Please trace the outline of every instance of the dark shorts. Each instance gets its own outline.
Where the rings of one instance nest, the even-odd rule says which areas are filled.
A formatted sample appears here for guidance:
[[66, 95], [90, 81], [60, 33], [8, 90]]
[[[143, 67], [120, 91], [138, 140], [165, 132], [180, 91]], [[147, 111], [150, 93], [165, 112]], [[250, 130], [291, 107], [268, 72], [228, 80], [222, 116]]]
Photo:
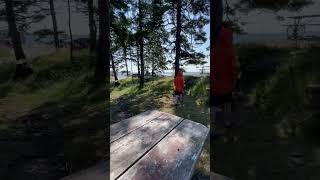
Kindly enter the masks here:
[[179, 95], [183, 94], [183, 92], [177, 91], [176, 92], [175, 90], [174, 95]]
[[228, 93], [226, 94], [213, 94], [211, 98], [211, 105], [214, 106], [220, 106], [227, 103], [232, 103], [232, 93]]

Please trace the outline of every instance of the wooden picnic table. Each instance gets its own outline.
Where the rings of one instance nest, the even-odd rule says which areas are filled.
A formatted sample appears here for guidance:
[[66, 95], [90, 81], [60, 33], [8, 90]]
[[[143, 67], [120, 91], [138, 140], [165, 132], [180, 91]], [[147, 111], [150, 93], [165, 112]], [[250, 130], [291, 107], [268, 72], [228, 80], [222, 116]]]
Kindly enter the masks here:
[[[191, 179], [193, 172], [209, 132], [209, 129], [203, 125], [183, 118], [159, 111], [154, 110], [145, 112], [130, 118], [126, 119], [114, 124], [110, 128], [110, 180], [118, 179], [125, 180], [172, 180], [186, 180]], [[107, 162], [101, 162], [95, 166], [86, 170], [79, 172], [63, 178], [60, 180], [102, 180], [109, 179], [109, 173], [107, 170], [108, 165]]]
[[195, 167], [210, 129], [203, 125], [171, 114], [154, 110], [142, 113], [138, 115], [111, 125], [110, 140], [110, 180], [118, 179], [129, 180], [127, 179], [140, 180], [153, 180], [157, 179], [166, 180], [176, 179], [183, 180], [191, 179]]

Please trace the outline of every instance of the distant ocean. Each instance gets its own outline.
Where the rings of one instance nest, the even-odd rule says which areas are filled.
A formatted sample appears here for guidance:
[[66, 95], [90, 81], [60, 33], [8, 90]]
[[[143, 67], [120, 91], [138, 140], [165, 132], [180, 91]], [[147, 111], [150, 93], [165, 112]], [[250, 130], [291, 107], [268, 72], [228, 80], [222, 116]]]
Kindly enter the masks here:
[[[184, 76], [194, 76], [198, 77], [205, 76], [209, 76], [209, 72], [204, 72], [203, 74], [199, 72], [186, 72], [185, 71]], [[174, 75], [174, 71], [168, 71], [158, 74], [159, 76], [168, 77], [173, 77]], [[118, 78], [119, 80], [128, 78], [128, 76], [125, 75], [127, 74], [121, 74], [123, 73], [119, 74], [118, 73]], [[130, 78], [131, 76], [129, 75]]]

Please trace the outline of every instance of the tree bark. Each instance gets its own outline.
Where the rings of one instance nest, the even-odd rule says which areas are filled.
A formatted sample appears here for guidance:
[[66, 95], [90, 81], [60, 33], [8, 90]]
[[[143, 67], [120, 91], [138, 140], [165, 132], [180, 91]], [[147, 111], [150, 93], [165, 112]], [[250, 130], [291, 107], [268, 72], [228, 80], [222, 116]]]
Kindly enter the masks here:
[[73, 61], [73, 37], [72, 33], [71, 18], [71, 13], [70, 0], [68, 0], [68, 24], [69, 28], [70, 42], [70, 59], [72, 63]]
[[137, 41], [137, 49], [136, 47], [137, 55], [137, 61], [138, 75], [139, 79], [140, 77], [140, 60], [139, 56], [140, 58], [139, 51], [139, 45]]
[[142, 21], [143, 16], [142, 13], [142, 7], [141, 0], [139, 0], [139, 29], [140, 33], [141, 33], [139, 38], [140, 58], [141, 65], [140, 82], [140, 86], [143, 86], [144, 84], [144, 73], [145, 75], [144, 71], [145, 67], [144, 62], [144, 56], [143, 58], [144, 52], [144, 39], [142, 35], [143, 26]]
[[113, 74], [116, 82], [117, 81], [118, 81], [117, 73], [116, 70], [114, 61], [113, 56], [114, 55], [111, 55], [111, 59]]
[[110, 12], [109, 10], [110, 6], [110, 1], [108, 0], [99, 0], [98, 3], [99, 23], [99, 37], [97, 51], [97, 61], [95, 71], [95, 79], [97, 83], [101, 84], [105, 84], [106, 82], [106, 78], [110, 78], [110, 25]]
[[14, 74], [13, 79], [17, 79], [26, 77], [32, 74], [33, 72], [32, 68], [28, 64], [27, 62], [23, 62], [21, 61], [26, 59], [26, 57], [22, 47], [21, 37], [16, 25], [15, 13], [14, 11], [13, 4], [12, 0], [5, 0], [6, 16], [7, 21], [9, 30], [9, 34], [14, 51], [15, 57], [17, 62], [16, 65], [15, 73]]
[[50, 7], [50, 11], [52, 20], [53, 28], [53, 32], [55, 47], [57, 50], [59, 47], [59, 39], [58, 30], [56, 16], [54, 4], [53, 0], [49, 0]]
[[127, 49], [125, 45], [123, 48], [124, 58], [126, 68], [126, 72], [128, 78], [129, 76], [128, 68], [127, 57]]
[[182, 7], [181, 0], [177, 0], [176, 3], [176, 19], [177, 25], [176, 34], [176, 38], [175, 45], [176, 49], [175, 66], [175, 76], [176, 76], [180, 68], [180, 62], [181, 44], [181, 31], [182, 27], [181, 12]]
[[88, 0], [88, 5], [89, 19], [89, 23], [90, 39], [90, 47], [89, 49], [91, 54], [94, 54], [96, 51], [96, 39], [97, 33], [95, 19], [94, 15], [94, 11], [93, 0]]
[[155, 76], [155, 62], [154, 61], [156, 60], [152, 59], [151, 69], [152, 73], [151, 71], [152, 76]]
[[17, 62], [18, 61], [22, 59], [26, 59], [25, 54], [22, 48], [22, 44], [20, 34], [17, 28], [16, 24], [15, 13], [13, 8], [13, 4], [12, 0], [5, 0], [6, 12], [7, 16], [7, 20], [9, 29], [9, 33], [14, 51]]

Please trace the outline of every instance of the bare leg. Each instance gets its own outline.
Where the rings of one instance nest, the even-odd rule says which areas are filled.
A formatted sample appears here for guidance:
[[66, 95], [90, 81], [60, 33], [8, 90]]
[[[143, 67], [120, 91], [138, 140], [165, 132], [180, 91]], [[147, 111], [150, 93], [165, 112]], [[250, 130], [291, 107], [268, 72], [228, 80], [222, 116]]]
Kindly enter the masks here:
[[181, 93], [179, 96], [179, 104], [183, 104], [183, 95]]
[[174, 105], [177, 105], [178, 103], [178, 95], [175, 95], [174, 98]]

